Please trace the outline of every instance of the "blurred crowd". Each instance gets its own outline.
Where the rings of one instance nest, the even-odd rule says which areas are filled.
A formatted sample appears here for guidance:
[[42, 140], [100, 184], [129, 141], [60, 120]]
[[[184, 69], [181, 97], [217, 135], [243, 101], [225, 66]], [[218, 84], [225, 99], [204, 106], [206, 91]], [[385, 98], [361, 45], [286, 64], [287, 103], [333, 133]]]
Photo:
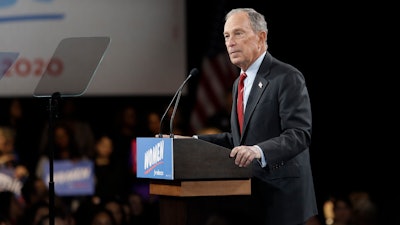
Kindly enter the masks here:
[[[0, 225], [42, 225], [49, 224], [49, 210], [50, 198], [54, 193], [54, 217], [55, 225], [156, 225], [160, 224], [158, 198], [150, 194], [148, 188], [148, 180], [136, 178], [135, 161], [135, 137], [151, 137], [160, 133], [160, 120], [162, 113], [157, 110], [151, 110], [141, 113], [135, 106], [128, 104], [116, 110], [105, 126], [99, 129], [99, 124], [93, 124], [80, 118], [78, 114], [77, 106], [73, 100], [67, 100], [63, 101], [53, 125], [53, 133], [49, 133], [49, 121], [45, 119], [34, 121], [27, 118], [23, 103], [19, 98], [7, 100], [7, 104], [1, 104], [0, 112]], [[318, 217], [311, 218], [306, 225], [379, 225], [376, 205], [371, 200], [367, 192], [350, 192], [345, 194], [328, 196]], [[92, 194], [78, 195], [59, 195], [50, 191], [48, 182], [45, 178], [46, 170], [49, 166], [50, 154], [55, 160], [64, 160], [72, 162], [89, 161], [93, 163], [94, 186]], [[210, 119], [210, 124], [204, 129], [196, 133], [214, 133], [229, 129], [226, 121], [229, 117], [230, 104], [227, 108], [223, 109]], [[174, 122], [173, 134], [185, 134], [190, 133], [178, 109]], [[205, 224], [210, 225], [228, 225], [227, 221], [222, 218], [211, 217]], [[162, 133], [169, 133], [169, 123], [168, 119], [164, 122], [166, 129]], [[49, 142], [49, 137], [53, 137], [54, 142]]]
[[[139, 131], [137, 109], [131, 105], [127, 105], [115, 110], [115, 116], [109, 120], [112, 125], [95, 131], [90, 123], [79, 118], [74, 100], [67, 99], [59, 104], [59, 111], [55, 112], [54, 124], [49, 124], [50, 120], [34, 121], [28, 121], [26, 116], [29, 112], [24, 110], [23, 101], [16, 98], [7, 101], [1, 108], [0, 139], [0, 224], [15, 225], [34, 225], [49, 224], [49, 199], [54, 198], [54, 209], [55, 223], [69, 225], [107, 224], [114, 225], [145, 224], [159, 224], [158, 207], [158, 198], [149, 194], [148, 181], [136, 177], [134, 166], [135, 156], [134, 139], [139, 136], [153, 136], [159, 133], [160, 119], [158, 112], [150, 112], [142, 121], [146, 121]], [[53, 192], [49, 189], [48, 168], [51, 162], [55, 163], [61, 161], [77, 162], [90, 161], [93, 166], [93, 193], [72, 195], [65, 194], [59, 195], [56, 188]], [[53, 141], [49, 143], [49, 137], [53, 137]]]

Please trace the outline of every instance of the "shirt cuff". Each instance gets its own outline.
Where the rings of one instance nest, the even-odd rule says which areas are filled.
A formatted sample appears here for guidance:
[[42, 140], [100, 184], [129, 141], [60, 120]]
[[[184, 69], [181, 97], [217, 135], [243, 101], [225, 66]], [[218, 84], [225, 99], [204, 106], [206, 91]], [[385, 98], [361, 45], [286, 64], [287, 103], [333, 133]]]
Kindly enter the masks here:
[[267, 163], [264, 155], [262, 150], [261, 149], [258, 145], [254, 145], [254, 147], [255, 147], [259, 150], [261, 157], [261, 159], [257, 159], [257, 160], [261, 166], [262, 168], [266, 167]]

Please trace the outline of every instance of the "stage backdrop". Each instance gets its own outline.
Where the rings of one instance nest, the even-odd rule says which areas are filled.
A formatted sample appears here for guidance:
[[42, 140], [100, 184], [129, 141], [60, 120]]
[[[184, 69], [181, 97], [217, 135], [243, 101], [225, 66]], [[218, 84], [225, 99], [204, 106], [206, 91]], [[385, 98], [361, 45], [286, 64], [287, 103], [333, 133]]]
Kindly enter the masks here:
[[[0, 80], [0, 96], [32, 96], [40, 77], [43, 73], [60, 41], [65, 38], [74, 37], [83, 37], [106, 36], [111, 38], [110, 44], [84, 96], [158, 95], [173, 94], [186, 77], [190, 70], [186, 64], [186, 46], [185, 13], [184, 0], [79, 0], [2, 0], [0, 4], [0, 52], [18, 52], [19, 56], [10, 69]], [[52, 71], [55, 75], [62, 70], [62, 62], [53, 62]], [[0, 64], [7, 64], [10, 60], [2, 60]]]

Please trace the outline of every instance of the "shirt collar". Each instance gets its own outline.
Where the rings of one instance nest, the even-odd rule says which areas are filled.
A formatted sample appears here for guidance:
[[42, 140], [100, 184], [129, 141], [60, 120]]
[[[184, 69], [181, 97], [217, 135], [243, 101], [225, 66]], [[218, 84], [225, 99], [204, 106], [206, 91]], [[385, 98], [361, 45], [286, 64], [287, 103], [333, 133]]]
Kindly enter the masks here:
[[[254, 79], [261, 64], [266, 53], [266, 50], [264, 53], [260, 55], [254, 63], [248, 68], [246, 72], [247, 76], [248, 79], [249, 77], [252, 81]], [[244, 72], [245, 71], [243, 71], [242, 70], [240, 74]]]

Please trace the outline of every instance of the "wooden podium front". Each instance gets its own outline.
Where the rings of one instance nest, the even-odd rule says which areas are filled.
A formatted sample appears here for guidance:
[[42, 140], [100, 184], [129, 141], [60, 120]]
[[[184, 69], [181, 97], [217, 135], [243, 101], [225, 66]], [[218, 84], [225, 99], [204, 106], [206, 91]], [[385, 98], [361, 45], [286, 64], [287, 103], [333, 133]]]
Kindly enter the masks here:
[[242, 213], [246, 211], [246, 207], [251, 191], [251, 179], [239, 179], [237, 180], [216, 180], [194, 181], [171, 181], [151, 180], [150, 185], [150, 194], [159, 195], [160, 211], [160, 225], [202, 225], [213, 216], [221, 214], [225, 216], [229, 213], [233, 214], [238, 213]]
[[[251, 168], [242, 168], [235, 165], [234, 159], [229, 157], [231, 150], [199, 139], [186, 138], [184, 139], [172, 139], [173, 171], [173, 179], [150, 179], [149, 193], [159, 197], [160, 211], [160, 225], [204, 225], [209, 218], [215, 215], [222, 214], [226, 215], [228, 214], [236, 216], [239, 211], [242, 213], [248, 210], [247, 204], [251, 191]], [[138, 148], [137, 151], [143, 151]]]
[[251, 195], [251, 188], [250, 179], [244, 179], [242, 180], [220, 180], [198, 181], [168, 181], [152, 180], [150, 183], [150, 194], [183, 197], [206, 196], [215, 196], [238, 195]]

